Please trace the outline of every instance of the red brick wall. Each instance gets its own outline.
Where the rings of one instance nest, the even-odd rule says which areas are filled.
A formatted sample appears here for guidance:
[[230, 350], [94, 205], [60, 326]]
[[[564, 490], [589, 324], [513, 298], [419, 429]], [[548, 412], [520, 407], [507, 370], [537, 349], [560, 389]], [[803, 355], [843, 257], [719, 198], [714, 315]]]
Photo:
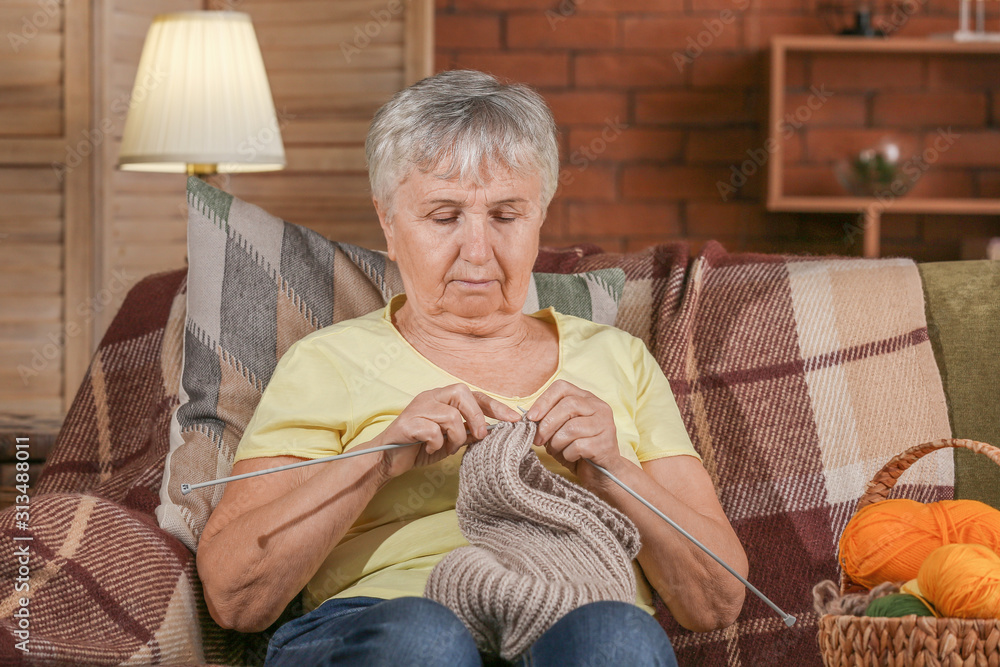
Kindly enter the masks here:
[[[777, 34], [830, 34], [809, 0], [437, 0], [437, 69], [474, 68], [533, 85], [548, 99], [560, 127], [563, 155], [562, 184], [552, 204], [544, 234], [547, 243], [595, 242], [610, 250], [632, 250], [665, 240], [687, 239], [697, 246], [709, 239], [720, 239], [730, 250], [859, 254], [860, 236], [851, 242], [844, 230], [857, 222], [852, 214], [773, 213], [765, 210], [766, 175], [761, 167], [734, 193], [720, 193], [719, 183], [730, 184], [734, 168], [765, 145], [767, 105], [767, 44]], [[806, 102], [811, 84], [825, 84], [835, 92], [788, 141], [788, 188], [813, 194], [840, 193], [830, 165], [849, 147], [868, 143], [900, 119], [904, 147], [920, 147], [938, 126], [952, 124], [959, 130], [962, 139], [925, 172], [916, 186], [932, 196], [1000, 196], [1000, 154], [1000, 55], [981, 58], [975, 66], [954, 58], [886, 58], [870, 60], [835, 56], [789, 60], [789, 111]], [[906, 215], [888, 212], [883, 218], [883, 253], [925, 259], [957, 259], [981, 237], [1000, 236], [1000, 216]], [[895, 35], [914, 37], [956, 29], [958, 0], [900, 0]], [[990, 29], [1000, 30], [996, 4], [991, 2]]]

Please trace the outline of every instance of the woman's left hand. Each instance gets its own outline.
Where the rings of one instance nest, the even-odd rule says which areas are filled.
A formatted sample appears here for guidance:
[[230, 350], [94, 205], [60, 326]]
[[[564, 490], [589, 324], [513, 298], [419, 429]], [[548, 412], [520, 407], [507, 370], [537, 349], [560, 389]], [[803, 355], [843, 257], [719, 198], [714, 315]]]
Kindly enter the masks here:
[[538, 398], [526, 414], [528, 419], [538, 423], [534, 444], [545, 447], [549, 454], [572, 472], [588, 487], [591, 480], [604, 479], [592, 466], [580, 463], [582, 459], [588, 459], [605, 468], [613, 471], [626, 460], [619, 453], [616, 428], [611, 407], [599, 397], [564, 380], [557, 380]]

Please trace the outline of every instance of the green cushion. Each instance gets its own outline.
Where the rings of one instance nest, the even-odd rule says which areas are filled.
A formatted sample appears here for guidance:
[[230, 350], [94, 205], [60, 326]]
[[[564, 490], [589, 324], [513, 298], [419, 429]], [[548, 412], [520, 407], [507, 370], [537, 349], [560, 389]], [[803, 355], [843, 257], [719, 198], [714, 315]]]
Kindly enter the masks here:
[[[1000, 261], [971, 261], [919, 264], [924, 289], [929, 333], [944, 385], [954, 437], [975, 440], [1000, 446], [1000, 294]], [[983, 456], [964, 450], [955, 450], [955, 498], [979, 500], [1000, 509], [1000, 467]]]

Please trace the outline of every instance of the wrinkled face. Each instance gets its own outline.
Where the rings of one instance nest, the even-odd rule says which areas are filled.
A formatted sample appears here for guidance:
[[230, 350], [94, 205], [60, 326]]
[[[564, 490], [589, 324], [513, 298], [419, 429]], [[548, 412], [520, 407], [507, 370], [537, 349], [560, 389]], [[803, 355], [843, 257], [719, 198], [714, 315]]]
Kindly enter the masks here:
[[496, 170], [496, 178], [481, 186], [449, 180], [413, 169], [393, 194], [395, 204], [391, 219], [387, 219], [385, 206], [375, 203], [387, 242], [389, 257], [398, 263], [410, 305], [459, 329], [468, 324], [464, 320], [520, 313], [526, 298], [531, 271], [537, 255], [540, 230], [544, 215], [540, 207], [541, 178], [539, 174], [522, 175], [506, 170]]

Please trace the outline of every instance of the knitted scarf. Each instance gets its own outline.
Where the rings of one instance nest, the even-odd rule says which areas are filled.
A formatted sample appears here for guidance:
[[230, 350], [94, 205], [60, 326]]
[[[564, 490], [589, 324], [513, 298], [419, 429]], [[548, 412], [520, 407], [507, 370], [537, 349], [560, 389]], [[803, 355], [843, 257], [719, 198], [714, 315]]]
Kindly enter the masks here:
[[456, 511], [460, 528], [471, 546], [454, 549], [431, 572], [424, 595], [451, 608], [469, 629], [481, 649], [511, 661], [526, 650], [537, 638], [565, 614], [586, 603], [604, 600], [634, 602], [637, 591], [631, 562], [640, 549], [639, 533], [628, 517], [583, 488], [546, 469], [530, 448], [537, 428], [534, 423], [525, 420], [512, 424], [503, 423], [482, 441], [467, 448], [461, 467]]

